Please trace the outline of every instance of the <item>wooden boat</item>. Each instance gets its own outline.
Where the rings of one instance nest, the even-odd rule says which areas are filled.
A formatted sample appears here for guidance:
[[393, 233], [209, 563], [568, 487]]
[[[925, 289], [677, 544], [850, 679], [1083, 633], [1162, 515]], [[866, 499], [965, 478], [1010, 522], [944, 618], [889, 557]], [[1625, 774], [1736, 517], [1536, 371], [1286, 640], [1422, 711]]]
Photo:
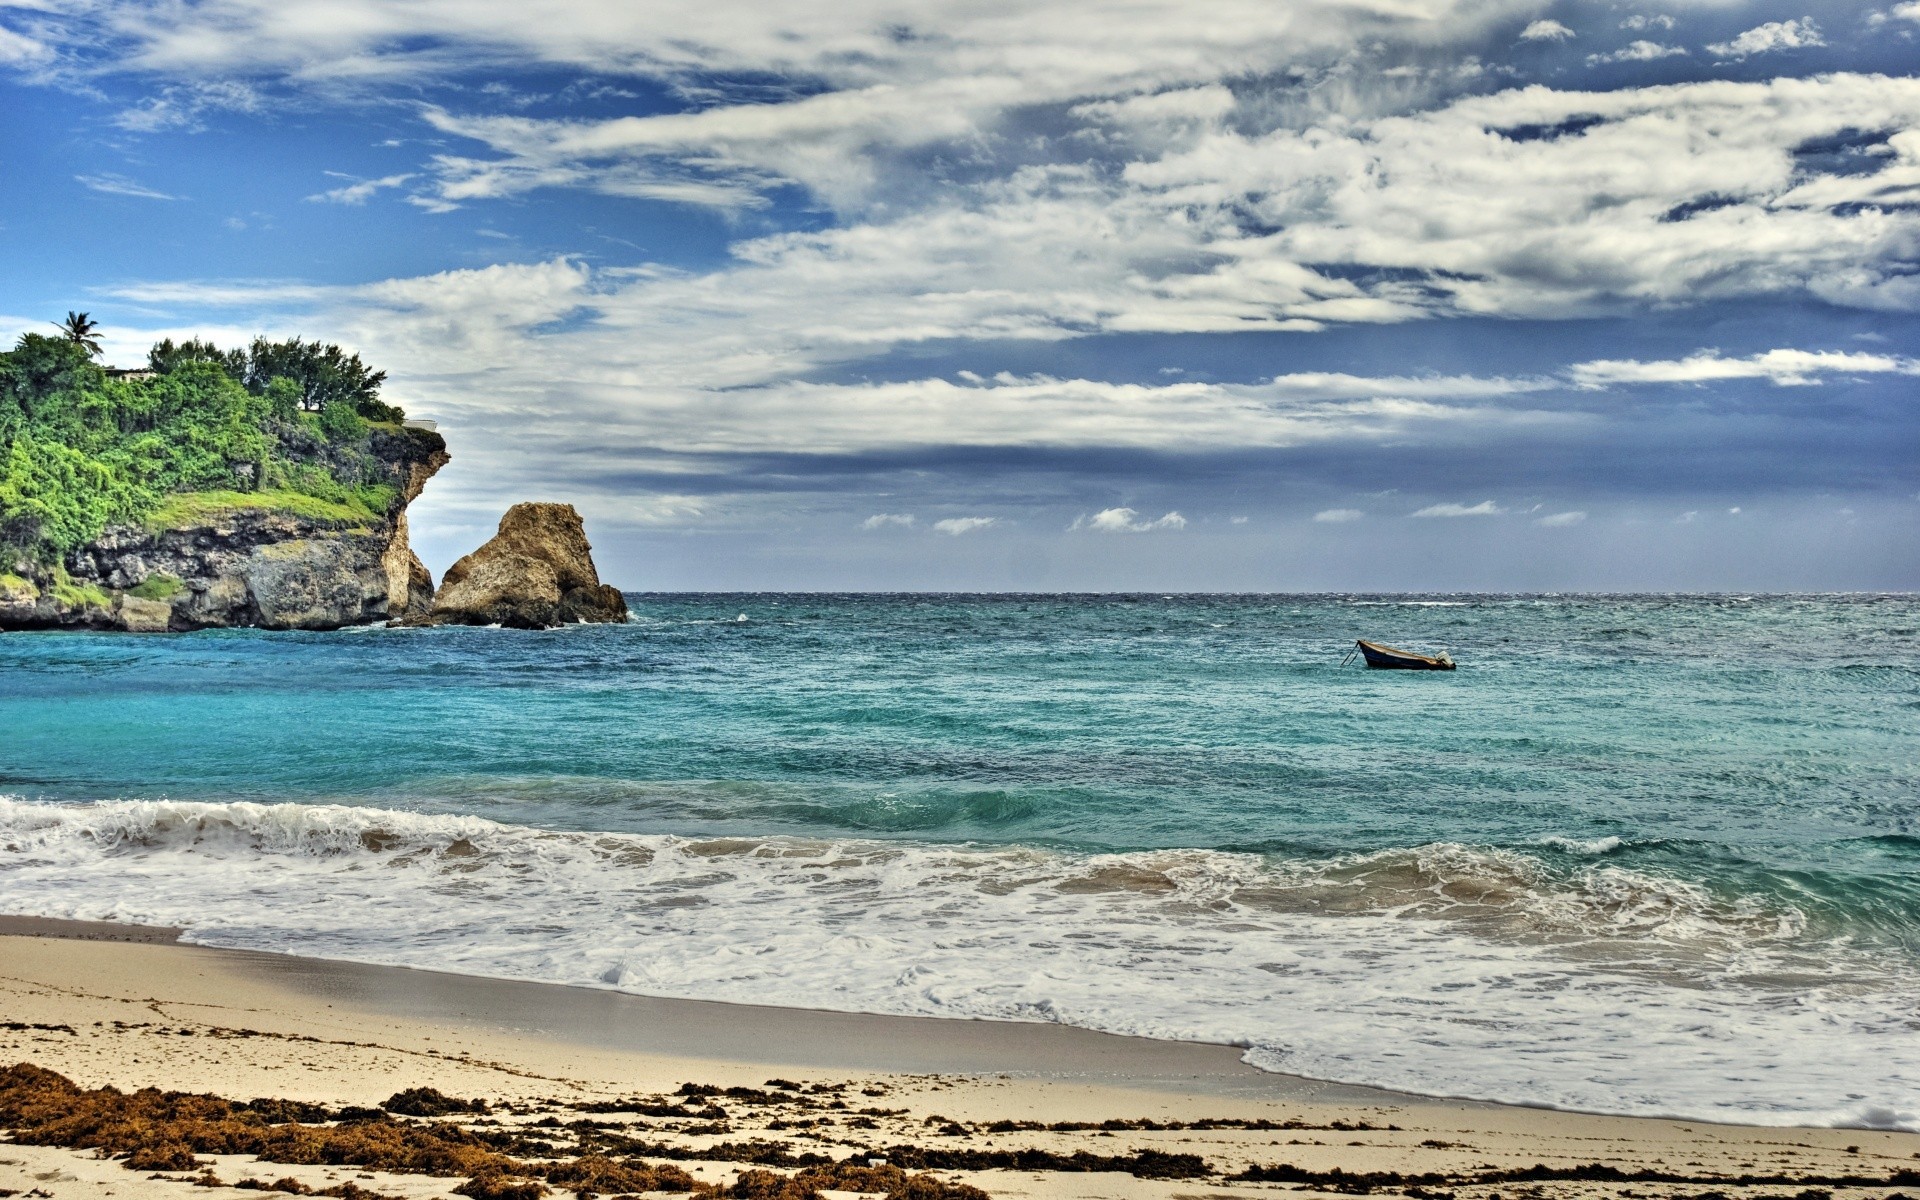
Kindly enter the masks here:
[[1356, 644], [1368, 668], [1388, 669], [1453, 671], [1457, 666], [1445, 650], [1436, 656], [1418, 654], [1363, 640], [1357, 640]]

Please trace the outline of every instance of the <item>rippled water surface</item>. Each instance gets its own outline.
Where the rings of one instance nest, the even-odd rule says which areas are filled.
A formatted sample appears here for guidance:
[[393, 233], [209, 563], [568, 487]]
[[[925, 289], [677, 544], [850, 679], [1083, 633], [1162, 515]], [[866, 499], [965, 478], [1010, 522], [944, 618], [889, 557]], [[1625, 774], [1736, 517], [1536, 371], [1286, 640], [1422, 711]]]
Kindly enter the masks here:
[[[1920, 1127], [1920, 625], [1916, 597], [1009, 597], [635, 596], [633, 624], [532, 633], [466, 629], [290, 634], [230, 631], [166, 638], [47, 634], [0, 636], [0, 877], [0, 911], [177, 922], [205, 942], [680, 995], [861, 1010], [1032, 1019], [1241, 1044], [1260, 1066], [1423, 1091], [1621, 1111]], [[1454, 653], [1453, 674], [1375, 672], [1340, 663], [1355, 636]]]

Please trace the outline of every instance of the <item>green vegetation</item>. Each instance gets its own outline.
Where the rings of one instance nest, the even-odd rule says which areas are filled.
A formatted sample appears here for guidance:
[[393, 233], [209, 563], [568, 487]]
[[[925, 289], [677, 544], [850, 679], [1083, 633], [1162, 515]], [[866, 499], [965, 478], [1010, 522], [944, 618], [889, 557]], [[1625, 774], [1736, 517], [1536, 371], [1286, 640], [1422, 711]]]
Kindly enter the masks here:
[[52, 571], [55, 598], [63, 606], [70, 609], [96, 608], [109, 609], [113, 606], [112, 598], [102, 589], [95, 585], [77, 582], [72, 578], [63, 565], [55, 564]]
[[168, 528], [235, 508], [260, 507], [356, 526], [381, 517], [396, 498], [384, 463], [371, 453], [370, 438], [391, 430], [404, 414], [378, 397], [385, 376], [338, 347], [295, 339], [279, 343], [257, 338], [247, 349], [223, 350], [205, 341], [160, 342], [149, 355], [150, 374], [110, 373], [95, 363], [97, 325], [84, 313], [69, 313], [59, 336], [24, 334], [11, 352], [0, 353], [0, 564], [10, 554], [51, 565], [113, 523]]
[[167, 496], [141, 518], [141, 524], [151, 532], [214, 523], [241, 510], [266, 510], [349, 527], [380, 519], [395, 492], [390, 486], [372, 485], [349, 493], [350, 499], [343, 502], [285, 488], [246, 492], [228, 490], [175, 493]]
[[185, 586], [184, 582], [176, 577], [163, 573], [156, 573], [149, 576], [138, 585], [128, 590], [126, 594], [140, 599], [157, 601], [166, 600], [184, 590]]

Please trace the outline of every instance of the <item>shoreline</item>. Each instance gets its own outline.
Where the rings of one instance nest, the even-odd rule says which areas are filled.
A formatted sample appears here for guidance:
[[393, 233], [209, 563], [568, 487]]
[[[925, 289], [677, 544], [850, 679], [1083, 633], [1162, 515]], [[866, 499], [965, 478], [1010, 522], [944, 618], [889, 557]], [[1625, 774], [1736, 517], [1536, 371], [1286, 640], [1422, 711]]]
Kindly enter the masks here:
[[463, 1024], [603, 1050], [728, 1062], [751, 1050], [751, 1060], [774, 1066], [840, 1071], [1065, 1079], [1147, 1088], [1171, 1085], [1209, 1094], [1267, 1099], [1296, 1098], [1343, 1104], [1456, 1105], [1525, 1109], [1536, 1107], [1414, 1094], [1262, 1070], [1241, 1061], [1239, 1047], [1111, 1034], [1066, 1025], [981, 1019], [902, 1016], [650, 996], [607, 989], [181, 943], [181, 929], [110, 922], [0, 915], [0, 936], [169, 946], [219, 956], [244, 975], [315, 999], [407, 1021]]
[[[1404, 1095], [1276, 1075], [1240, 1063], [1234, 1048], [1123, 1037], [1060, 1026], [860, 1015], [692, 1001], [178, 944], [174, 930], [7, 917], [0, 935], [0, 1116], [26, 1080], [52, 1092], [59, 1113], [146, 1103], [132, 1089], [156, 1087], [227, 1098], [241, 1108], [305, 1106], [301, 1137], [336, 1142], [335, 1157], [212, 1152], [176, 1123], [133, 1159], [116, 1158], [96, 1136], [40, 1135], [11, 1118], [12, 1140], [0, 1143], [0, 1191], [75, 1200], [255, 1200], [271, 1180], [351, 1200], [448, 1200], [463, 1177], [391, 1156], [391, 1138], [453, 1137], [520, 1155], [509, 1164], [577, 1195], [650, 1189], [581, 1183], [574, 1176], [616, 1160], [658, 1182], [742, 1196], [850, 1200], [851, 1195], [1054, 1200], [1231, 1200], [1272, 1195], [1276, 1187], [1327, 1198], [1371, 1192], [1428, 1200], [1809, 1200], [1891, 1200], [1920, 1186], [1920, 1134], [1608, 1116]], [[419, 1087], [490, 1106], [422, 1120], [381, 1115], [376, 1109]], [[355, 1123], [379, 1122], [382, 1159]], [[126, 1167], [163, 1159], [195, 1166], [151, 1171]], [[207, 1145], [227, 1145], [235, 1127], [229, 1121]]]

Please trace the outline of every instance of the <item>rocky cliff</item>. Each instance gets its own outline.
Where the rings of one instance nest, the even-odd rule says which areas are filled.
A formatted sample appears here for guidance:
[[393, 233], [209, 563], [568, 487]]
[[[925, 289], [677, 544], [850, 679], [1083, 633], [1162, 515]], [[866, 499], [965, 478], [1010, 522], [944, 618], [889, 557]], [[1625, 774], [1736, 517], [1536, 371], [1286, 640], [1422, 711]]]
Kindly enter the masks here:
[[364, 446], [370, 460], [391, 498], [382, 512], [279, 493], [182, 493], [142, 526], [111, 526], [53, 567], [30, 560], [0, 563], [0, 628], [82, 628], [156, 632], [228, 626], [321, 630], [427, 612], [434, 596], [431, 578], [408, 544], [407, 507], [449, 458], [443, 438], [429, 430], [388, 426], [372, 428]]

